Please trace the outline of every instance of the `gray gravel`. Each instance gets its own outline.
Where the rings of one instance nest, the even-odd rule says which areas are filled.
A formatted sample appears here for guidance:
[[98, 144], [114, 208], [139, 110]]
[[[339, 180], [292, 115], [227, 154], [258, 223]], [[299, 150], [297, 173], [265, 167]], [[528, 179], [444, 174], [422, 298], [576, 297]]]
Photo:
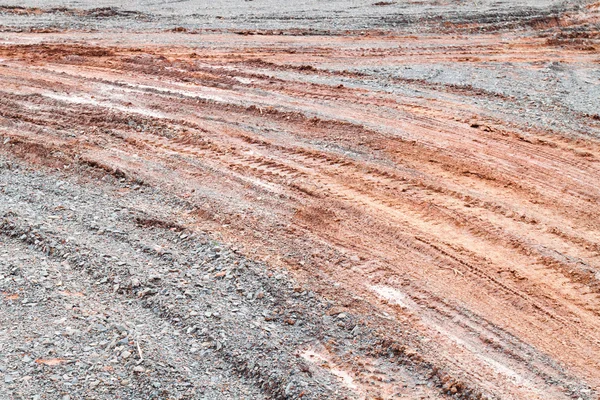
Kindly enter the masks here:
[[[300, 356], [307, 350], [319, 350], [326, 344], [340, 355], [352, 349], [354, 355], [368, 355], [378, 344], [361, 321], [347, 312], [331, 314], [333, 303], [303, 289], [283, 272], [270, 271], [265, 265], [247, 259], [202, 233], [188, 231], [180, 227], [184, 205], [137, 184], [106, 176], [102, 188], [74, 181], [65, 175], [32, 171], [14, 160], [0, 158], [0, 320], [4, 321], [0, 329], [0, 399], [61, 399], [68, 395], [72, 399], [192, 399], [329, 398], [357, 398], [337, 376]], [[407, 377], [405, 386], [415, 393], [430, 390], [418, 385], [419, 373]], [[107, 190], [125, 194], [108, 197]]]
[[[269, 29], [352, 30], [375, 28], [401, 28], [409, 24], [418, 23], [420, 28], [424, 28], [423, 24], [444, 21], [462, 22], [475, 20], [493, 25], [503, 25], [517, 20], [542, 18], [567, 9], [574, 9], [589, 2], [580, 0], [563, 1], [557, 0], [537, 0], [533, 1], [515, 0], [480, 0], [439, 2], [435, 1], [421, 2], [361, 0], [311, 0], [284, 2], [270, 0], [200, 1], [147, 1], [124, 2], [112, 0], [85, 2], [69, 0], [19, 0], [5, 0], [2, 5], [13, 7], [32, 7], [54, 11], [50, 13], [30, 16], [14, 15], [10, 18], [3, 18], [3, 25], [15, 28], [50, 26], [59, 28], [112, 29], [122, 29], [132, 25], [137, 29], [160, 29], [180, 26], [190, 29]], [[79, 15], [75, 10], [92, 10], [91, 14]], [[114, 8], [114, 12], [106, 11], [101, 8]]]
[[[0, 361], [4, 367], [4, 396], [43, 394], [41, 398], [56, 398], [68, 394], [81, 398], [119, 398], [138, 399], [161, 398], [256, 398], [305, 391], [309, 398], [331, 397], [337, 391], [343, 392], [335, 377], [322, 371], [313, 373], [294, 355], [318, 336], [349, 336], [345, 328], [316, 324], [326, 312], [326, 305], [307, 292], [294, 293], [294, 283], [279, 275], [270, 277], [264, 266], [245, 259], [206, 237], [183, 232], [166, 216], [147, 216], [147, 210], [159, 207], [160, 199], [140, 187], [117, 204], [98, 191], [21, 169], [17, 164], [4, 164], [0, 177], [1, 252], [0, 257], [0, 291], [5, 293], [0, 314], [4, 323], [0, 332]], [[64, 359], [58, 366], [44, 365], [42, 360]], [[295, 326], [284, 321], [295, 320]]]

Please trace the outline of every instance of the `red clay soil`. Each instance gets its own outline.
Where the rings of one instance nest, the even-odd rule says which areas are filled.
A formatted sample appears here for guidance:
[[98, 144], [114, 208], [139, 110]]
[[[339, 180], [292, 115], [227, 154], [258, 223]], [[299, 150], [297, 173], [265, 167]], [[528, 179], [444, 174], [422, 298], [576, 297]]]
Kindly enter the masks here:
[[[592, 398], [600, 383], [600, 150], [598, 113], [571, 113], [580, 130], [557, 127], [544, 129], [521, 118], [527, 107], [509, 93], [503, 95], [473, 86], [386, 75], [386, 86], [372, 70], [439, 62], [464, 67], [509, 62], [533, 70], [548, 62], [598, 66], [598, 39], [500, 33], [414, 36], [368, 31], [354, 36], [295, 36], [170, 32], [122, 35], [69, 32], [51, 34], [7, 33], [0, 49], [0, 130], [4, 143], [0, 151], [21, 158], [36, 168], [70, 170], [79, 164], [177, 196], [189, 206], [186, 229], [206, 231], [250, 257], [288, 271], [305, 286], [337, 304], [337, 311], [358, 314], [396, 356], [430, 372], [428, 381], [438, 397], [457, 396], [467, 388], [483, 396], [516, 399]], [[352, 377], [352, 389], [361, 397], [376, 392], [386, 398], [395, 392], [394, 370], [382, 370], [378, 379], [371, 382], [353, 360], [330, 355], [337, 368]], [[374, 348], [372, 358], [383, 356]]]

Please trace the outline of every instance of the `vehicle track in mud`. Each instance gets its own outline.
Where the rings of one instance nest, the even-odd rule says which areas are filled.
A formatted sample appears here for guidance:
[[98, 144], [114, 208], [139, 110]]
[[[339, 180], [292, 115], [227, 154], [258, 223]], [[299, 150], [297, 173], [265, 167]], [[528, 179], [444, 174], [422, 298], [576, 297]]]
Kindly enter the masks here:
[[[105, 394], [137, 399], [146, 396], [249, 398], [411, 398], [594, 399], [600, 384], [600, 269], [600, 111], [593, 99], [599, 94], [600, 5], [584, 3], [577, 11], [549, 11], [552, 16], [534, 23], [520, 15], [479, 32], [477, 18], [432, 26], [421, 33], [396, 29], [312, 35], [214, 29], [210, 32], [185, 30], [106, 32], [4, 32], [0, 46], [0, 127], [3, 197], [2, 243], [17, 254], [34, 254], [68, 260], [87, 296], [85, 309], [100, 301], [128, 304], [130, 314], [143, 309], [149, 325], [177, 327], [180, 337], [145, 339], [149, 347], [170, 346], [185, 355], [189, 340], [204, 343], [211, 352], [171, 359], [167, 373], [159, 366], [126, 379], [135, 383]], [[214, 240], [235, 249], [228, 261], [197, 274], [194, 258], [211, 251], [209, 246], [192, 252], [195, 244]], [[220, 360], [229, 391], [218, 393], [201, 371], [213, 359]], [[54, 219], [35, 192], [68, 203], [74, 219]], [[94, 198], [97, 211], [109, 215], [112, 208], [128, 210], [125, 219], [90, 223]], [[202, 309], [207, 301], [216, 310], [220, 320], [190, 321], [190, 309]], [[156, 254], [138, 256], [160, 240], [174, 247], [175, 261]], [[163, 279], [142, 285], [120, 283], [148, 280], [143, 263], [162, 266]], [[150, 382], [162, 373], [183, 376], [186, 384], [162, 383], [163, 395]], [[95, 285], [102, 252], [110, 255], [103, 268], [110, 281]], [[47, 246], [82, 230], [72, 244], [64, 243], [57, 256]], [[205, 289], [185, 291], [176, 282], [200, 280]], [[45, 187], [38, 180], [67, 182], [72, 189]], [[236, 279], [238, 299], [222, 300], [218, 295], [232, 289]], [[36, 234], [36, 218], [50, 223], [51, 229]], [[249, 322], [256, 318], [279, 323], [266, 328]], [[251, 297], [263, 289], [271, 303]], [[40, 13], [11, 9], [7, 15]], [[15, 291], [8, 276], [3, 292]], [[93, 231], [107, 231], [102, 241]], [[247, 271], [234, 265], [253, 263]], [[95, 395], [89, 388], [76, 396]], [[117, 298], [110, 301], [111, 283]], [[243, 336], [254, 346], [244, 348]]]

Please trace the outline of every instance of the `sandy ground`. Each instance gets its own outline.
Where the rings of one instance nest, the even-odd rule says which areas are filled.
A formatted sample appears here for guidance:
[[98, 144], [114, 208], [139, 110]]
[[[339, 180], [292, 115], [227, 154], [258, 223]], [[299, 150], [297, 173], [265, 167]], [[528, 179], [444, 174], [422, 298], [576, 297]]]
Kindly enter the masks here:
[[597, 399], [600, 382], [600, 2], [446, 1], [409, 2], [317, 1], [279, 3], [262, 1], [164, 2], [137, 1], [126, 7], [110, 0], [93, 2], [57, 1], [2, 2], [0, 10], [0, 399], [443, 399]]

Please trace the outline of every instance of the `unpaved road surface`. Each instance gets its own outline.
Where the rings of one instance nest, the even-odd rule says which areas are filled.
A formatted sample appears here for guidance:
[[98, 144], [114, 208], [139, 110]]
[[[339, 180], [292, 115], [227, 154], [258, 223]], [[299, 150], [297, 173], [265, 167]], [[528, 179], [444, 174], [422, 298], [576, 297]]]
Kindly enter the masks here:
[[0, 3], [0, 399], [544, 399], [598, 399], [600, 381], [600, 3], [544, 1], [298, 1], [137, 2], [128, 7], [109, 1], [27, 1]]

